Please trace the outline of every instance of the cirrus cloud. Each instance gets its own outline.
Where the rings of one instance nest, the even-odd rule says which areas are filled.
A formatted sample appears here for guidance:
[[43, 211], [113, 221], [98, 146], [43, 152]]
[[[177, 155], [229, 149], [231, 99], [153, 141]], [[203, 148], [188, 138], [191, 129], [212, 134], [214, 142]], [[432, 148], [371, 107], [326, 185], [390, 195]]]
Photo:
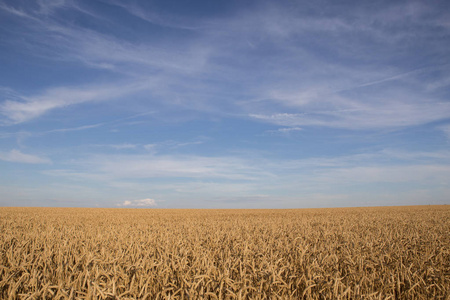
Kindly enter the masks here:
[[32, 164], [40, 164], [51, 163], [51, 160], [47, 158], [41, 157], [35, 155], [22, 153], [20, 150], [14, 149], [10, 151], [5, 153], [0, 152], [0, 160], [11, 162], [23, 163]]
[[128, 200], [124, 201], [121, 205], [120, 203], [119, 206], [126, 207], [153, 207], [157, 206], [156, 200], [149, 198], [145, 198], [147, 199], [132, 200]]

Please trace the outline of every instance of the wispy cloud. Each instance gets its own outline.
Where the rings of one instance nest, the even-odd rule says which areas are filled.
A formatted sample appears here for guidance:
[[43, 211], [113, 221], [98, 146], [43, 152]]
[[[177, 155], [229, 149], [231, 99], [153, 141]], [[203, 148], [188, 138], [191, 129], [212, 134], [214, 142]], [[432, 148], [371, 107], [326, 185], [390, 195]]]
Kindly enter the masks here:
[[[354, 129], [358, 130], [384, 128], [389, 128], [413, 126], [434, 122], [446, 119], [450, 117], [450, 103], [437, 100], [432, 101], [430, 100], [425, 101], [412, 95], [405, 96], [400, 93], [388, 95], [382, 95], [384, 99], [368, 102], [367, 99], [363, 102], [351, 99], [345, 99], [341, 97], [331, 97], [325, 101], [321, 100], [315, 101], [311, 99], [310, 103], [303, 105], [302, 104], [296, 105], [295, 110], [307, 112], [296, 113], [286, 112], [264, 114], [252, 113], [248, 115], [255, 120], [259, 120], [278, 125], [294, 127], [303, 126], [318, 126]], [[373, 95], [366, 98], [378, 98], [380, 95]], [[335, 109], [325, 109], [325, 107], [338, 107]]]
[[[48, 175], [53, 179], [89, 186], [98, 193], [91, 193], [92, 199], [109, 190], [123, 192], [109, 199], [110, 203], [139, 207], [147, 195], [160, 199], [205, 199], [217, 199], [216, 203], [263, 203], [276, 206], [277, 196], [291, 204], [297, 201], [354, 201], [357, 190], [395, 187], [390, 197], [406, 186], [432, 194], [434, 190], [445, 191], [450, 155], [441, 149], [449, 143], [441, 137], [449, 136], [450, 103], [448, 99], [450, 68], [448, 53], [450, 46], [450, 12], [442, 8], [443, 2], [395, 1], [373, 4], [302, 1], [285, 4], [258, 1], [228, 6], [226, 10], [198, 9], [147, 2], [119, 0], [105, 0], [98, 2], [75, 0], [0, 1], [0, 32], [5, 64], [0, 91], [0, 125], [13, 133], [0, 132], [1, 141], [14, 143], [0, 153], [0, 159], [13, 162], [52, 163], [54, 170], [42, 165], [37, 176]], [[429, 145], [425, 142], [418, 146], [422, 137], [433, 130], [437, 138]], [[15, 149], [31, 149], [52, 158], [24, 153]], [[405, 145], [405, 149], [395, 149], [395, 145]], [[200, 136], [211, 136], [211, 142]], [[345, 141], [337, 140], [345, 135]]]
[[207, 139], [209, 138], [205, 137], [200, 137], [191, 141], [184, 141], [168, 140], [156, 143], [143, 145], [143, 148], [148, 151], [152, 153], [163, 152], [169, 150], [175, 150], [181, 148], [198, 145], [204, 144]]
[[[182, 17], [171, 14], [165, 14], [161, 12], [156, 13], [155, 10], [157, 9], [145, 9], [140, 6], [138, 2], [131, 1], [109, 0], [108, 3], [114, 5], [118, 6], [124, 9], [131, 14], [141, 19], [153, 24], [165, 27], [188, 30], [193, 30], [198, 29], [204, 26], [204, 24], [198, 20], [187, 19]], [[148, 5], [150, 4], [146, 3]]]
[[43, 131], [23, 131], [3, 133], [0, 133], [0, 138], [7, 138], [16, 137], [18, 141], [21, 141], [19, 143], [23, 142], [25, 139], [33, 137], [41, 137], [47, 135], [47, 134], [60, 133], [74, 132], [98, 128], [104, 125], [106, 123], [99, 123], [97, 124], [85, 125], [73, 127], [64, 128], [60, 128]]
[[[307, 10], [300, 6], [289, 9], [273, 4], [264, 4], [255, 9], [235, 14], [227, 18], [202, 18], [195, 21], [191, 18], [178, 27], [180, 16], [146, 9], [136, 2], [114, 1], [109, 2], [139, 18], [160, 26], [174, 28], [174, 35], [167, 38], [177, 40], [177, 47], [168, 41], [138, 42], [67, 22], [56, 17], [56, 12], [62, 8], [80, 11], [80, 6], [62, 1], [40, 5], [40, 11], [22, 10], [3, 4], [2, 9], [12, 14], [33, 16], [45, 12], [52, 12], [48, 18], [35, 18], [28, 25], [37, 38], [33, 45], [34, 50], [39, 49], [50, 58], [81, 62], [93, 67], [118, 72], [126, 77], [139, 78], [151, 76], [158, 79], [159, 84], [153, 86], [153, 91], [161, 101], [191, 109], [207, 111], [216, 114], [223, 113], [224, 94], [230, 86], [240, 88], [245, 82], [246, 91], [232, 96], [235, 100], [226, 100], [228, 113], [238, 116], [248, 115], [267, 122], [290, 127], [317, 126], [360, 129], [411, 126], [449, 118], [449, 104], [426, 92], [426, 86], [439, 86], [430, 79], [421, 84], [419, 80], [407, 85], [409, 78], [418, 78], [421, 64], [411, 70], [391, 63], [399, 52], [404, 53], [403, 59], [414, 54], [406, 42], [415, 43], [410, 32], [401, 28], [414, 28], [414, 35], [419, 35], [418, 43], [425, 40], [437, 45], [428, 49], [435, 49], [445, 43], [437, 43], [432, 37], [441, 25], [428, 16], [435, 15], [444, 20], [445, 14], [424, 3], [394, 4], [368, 10], [364, 5], [350, 9], [345, 5], [334, 5], [333, 12], [346, 12], [341, 15], [325, 12], [316, 4], [307, 4]], [[63, 103], [42, 99], [45, 94], [21, 101], [7, 100], [1, 108], [13, 124], [39, 116], [51, 109], [77, 102], [91, 101], [91, 96], [83, 96], [78, 100], [64, 98]], [[396, 91], [372, 87], [394, 82], [403, 83]], [[275, 50], [268, 61], [263, 51], [269, 47]], [[183, 33], [187, 27], [194, 31], [190, 40]], [[102, 88], [98, 87], [96, 98], [104, 98]], [[359, 43], [353, 36], [363, 37], [368, 43]], [[266, 99], [255, 104], [251, 99]], [[123, 28], [113, 19], [110, 23]], [[207, 85], [201, 82], [213, 77]], [[320, 49], [334, 49], [325, 53]], [[47, 45], [56, 45], [57, 51]], [[339, 63], [350, 59], [348, 64]], [[420, 86], [419, 94], [415, 86]]]
[[[249, 157], [245, 159], [241, 157], [206, 157], [191, 155], [143, 155], [139, 154], [119, 155], [96, 155], [84, 160], [77, 160], [76, 165], [79, 170], [75, 173], [67, 171], [67, 176], [93, 178], [106, 181], [111, 180], [153, 178], [182, 178], [191, 180], [204, 179], [213, 180], [209, 183], [213, 185], [222, 180], [239, 181], [245, 181], [247, 185], [260, 184], [270, 180], [275, 185], [284, 181], [298, 180], [298, 176], [302, 177], [302, 181], [306, 183], [319, 179], [337, 181], [342, 180], [347, 183], [356, 182], [369, 182], [388, 181], [397, 182], [422, 181], [434, 178], [450, 176], [450, 153], [445, 151], [425, 152], [416, 152], [386, 149], [380, 151], [349, 155], [326, 157], [313, 157], [301, 159], [285, 159], [271, 160], [261, 157]], [[57, 176], [64, 176], [64, 172], [57, 172]], [[193, 190], [200, 190], [199, 186]], [[51, 170], [46, 172], [51, 175]]]
[[271, 195], [258, 194], [256, 195], [250, 195], [234, 197], [216, 197], [209, 200], [207, 201], [214, 202], [232, 204], [236, 204], [255, 203], [262, 204], [266, 202], [277, 202], [269, 196]]
[[412, 182], [424, 184], [426, 183], [430, 184], [431, 183], [438, 185], [447, 185], [450, 180], [450, 165], [413, 165], [403, 166], [399, 165], [395, 166], [360, 167], [346, 168], [331, 171], [324, 176], [336, 183], [340, 182], [353, 183], [387, 183], [389, 184], [405, 182]]
[[[441, 196], [443, 190], [448, 189], [450, 180], [450, 154], [444, 151], [430, 152], [414, 152], [402, 150], [387, 149], [381, 151], [330, 157], [313, 157], [301, 159], [269, 159], [262, 157], [207, 157], [179, 155], [97, 155], [85, 160], [77, 160], [74, 164], [73, 169], [44, 171], [44, 174], [61, 178], [67, 178], [75, 182], [87, 182], [96, 186], [106, 186], [112, 189], [123, 190], [133, 190], [140, 193], [154, 193], [155, 197], [167, 199], [181, 205], [188, 207], [181, 201], [203, 201], [213, 206], [251, 205], [256, 202], [263, 207], [291, 206], [309, 206], [314, 201], [316, 206], [351, 205], [370, 190], [375, 196], [386, 192], [385, 199], [393, 199], [394, 195], [400, 195], [405, 190], [419, 189], [430, 198], [433, 193]], [[370, 200], [372, 205], [376, 204], [374, 195]], [[408, 204], [408, 199], [397, 199]], [[130, 207], [139, 205], [131, 203]]]
[[14, 149], [10, 151], [5, 153], [6, 152], [0, 152], [0, 160], [11, 162], [21, 163], [32, 164], [46, 164], [51, 163], [51, 160], [47, 158], [38, 156], [35, 155], [22, 153], [20, 150]]
[[139, 145], [126, 143], [125, 144], [121, 144], [111, 145], [111, 147], [118, 150], [130, 149], [134, 149]]
[[159, 181], [182, 180], [194, 181], [199, 180], [211, 180], [212, 182], [223, 181], [242, 181], [248, 182], [255, 181], [273, 176], [269, 171], [263, 169], [251, 160], [230, 156], [208, 157], [208, 156], [176, 154], [170, 155], [167, 154], [163, 155], [130, 153], [117, 155], [113, 154], [94, 154], [90, 155], [86, 158], [73, 159], [66, 169], [45, 170], [45, 174], [48, 175], [62, 177], [79, 180], [93, 180], [107, 182], [125, 180], [138, 180], [150, 178], [154, 178]]
[[97, 124], [85, 125], [76, 127], [66, 128], [62, 128], [50, 130], [42, 133], [42, 134], [51, 133], [66, 132], [79, 131], [86, 130], [94, 128], [97, 128], [105, 124], [103, 123], [99, 123]]
[[157, 201], [153, 199], [149, 198], [145, 198], [147, 199], [131, 200], [127, 200], [117, 206], [128, 207], [153, 207], [157, 206]]
[[65, 0], [49, 0], [51, 1], [43, 0], [38, 0], [39, 9], [39, 13], [42, 14], [46, 15], [50, 14], [55, 10], [69, 6], [70, 7], [75, 7], [67, 3], [69, 2]]
[[21, 99], [7, 100], [0, 104], [0, 112], [5, 118], [3, 121], [4, 124], [15, 124], [25, 122], [38, 117], [52, 110], [78, 104], [87, 102], [111, 100], [140, 91], [149, 87], [148, 81], [139, 83], [112, 85], [106, 85], [83, 87], [74, 88], [66, 87], [53, 88], [46, 91], [39, 95], [29, 96], [20, 96]]
[[137, 149], [141, 146], [140, 144], [126, 143], [120, 143], [116, 144], [95, 144], [89, 145], [89, 147], [100, 148], [111, 148], [117, 150], [124, 150]]
[[8, 13], [19, 17], [30, 18], [30, 17], [25, 11], [21, 9], [17, 9], [12, 6], [5, 4], [7, 3], [2, 2], [1, 4], [0, 2], [0, 9], [1, 9]]
[[[266, 42], [279, 50], [278, 54], [286, 52], [286, 56], [292, 59], [290, 65], [281, 57], [273, 56], [271, 62], [273, 73], [278, 75], [272, 82], [261, 75], [258, 79], [265, 84], [260, 86], [260, 94], [256, 97], [257, 101], [249, 101], [246, 107], [250, 114], [258, 119], [279, 125], [290, 126], [317, 126], [356, 129], [371, 129], [414, 126], [449, 118], [450, 107], [445, 99], [433, 93], [427, 88], [435, 80], [433, 74], [438, 70], [443, 71], [438, 61], [417, 62], [410, 64], [409, 69], [392, 61], [401, 61], [407, 57], [414, 58], [416, 53], [405, 46], [414, 43], [421, 48], [424, 41], [431, 41], [441, 51], [444, 43], [431, 39], [436, 32], [448, 36], [448, 32], [443, 32], [429, 16], [437, 13], [435, 7], [431, 8], [425, 4], [397, 5], [388, 5], [375, 12], [366, 11], [363, 6], [355, 8], [339, 17], [325, 13], [314, 15], [315, 7], [313, 3], [310, 8], [313, 13], [304, 19], [297, 16], [303, 13], [296, 10], [286, 11], [280, 8], [261, 10], [245, 20], [235, 20], [238, 28], [245, 28], [243, 34], [253, 38], [252, 44]], [[359, 43], [350, 36], [362, 37], [367, 43]], [[418, 34], [421, 38], [411, 40], [411, 33]], [[345, 10], [345, 6], [336, 5], [335, 10]], [[401, 30], [406, 25], [418, 30]], [[301, 40], [302, 38], [311, 42], [311, 46]], [[406, 8], [406, 12], [399, 15], [400, 10]], [[346, 63], [342, 63], [342, 58], [347, 58]], [[329, 51], [321, 51], [331, 48], [335, 50]]]
[[[95, 147], [112, 148], [118, 150], [135, 150], [138, 152], [143, 152], [140, 150], [144, 150], [148, 153], [154, 154], [159, 153], [164, 153], [186, 147], [198, 145], [205, 143], [206, 137], [202, 137], [189, 141], [185, 141], [167, 140], [153, 143], [153, 144], [128, 143], [110, 144], [94, 144], [90, 146]], [[91, 126], [82, 126], [83, 128], [86, 127], [85, 129], [98, 127]], [[64, 131], [64, 129], [59, 129], [58, 131]], [[76, 128], [72, 129], [76, 131]], [[68, 131], [73, 131], [69, 129]], [[98, 125], [100, 126], [104, 124]], [[78, 130], [82, 130], [81, 128]]]
[[254, 166], [249, 165], [240, 159], [231, 157], [206, 157], [191, 155], [153, 156], [155, 155], [131, 155], [113, 156], [104, 155], [95, 157], [85, 162], [100, 173], [117, 178], [209, 178], [237, 180], [251, 180], [258, 177], [267, 175]]
[[449, 140], [450, 138], [450, 125], [442, 125], [444, 126], [439, 126], [438, 129], [442, 131], [447, 137]]
[[[91, 22], [105, 21], [102, 17], [83, 9], [74, 2], [51, 5], [45, 4], [40, 6], [40, 10], [18, 9], [4, 4], [0, 8], [9, 13], [23, 18], [24, 24], [32, 33], [25, 43], [32, 46], [35, 51], [34, 55], [42, 55], [49, 59], [56, 59], [62, 61], [74, 61], [81, 62], [91, 67], [114, 71], [132, 76], [143, 72], [148, 75], [158, 71], [165, 71], [191, 74], [202, 69], [208, 58], [208, 47], [187, 41], [184, 45], [182, 52], [179, 47], [172, 47], [163, 43], [148, 43], [142, 42], [138, 43], [96, 30], [66, 22], [58, 16], [55, 10], [62, 8], [68, 9], [75, 13], [90, 14]], [[121, 27], [117, 20], [109, 20], [110, 25]], [[48, 15], [42, 18], [43, 13]]]
[[285, 128], [281, 128], [274, 130], [270, 130], [266, 131], [266, 133], [273, 134], [284, 135], [288, 135], [295, 132], [302, 131], [303, 129], [299, 127], [287, 127]]

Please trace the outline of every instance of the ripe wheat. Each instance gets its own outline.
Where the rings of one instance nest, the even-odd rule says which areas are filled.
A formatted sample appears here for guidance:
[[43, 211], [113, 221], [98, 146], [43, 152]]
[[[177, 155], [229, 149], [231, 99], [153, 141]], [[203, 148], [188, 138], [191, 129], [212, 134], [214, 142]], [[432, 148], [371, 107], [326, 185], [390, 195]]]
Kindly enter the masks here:
[[418, 206], [414, 207], [357, 208], [294, 210], [191, 210], [123, 209], [33, 208], [0, 208], [0, 298], [7, 299], [334, 299], [450, 299], [450, 206]]

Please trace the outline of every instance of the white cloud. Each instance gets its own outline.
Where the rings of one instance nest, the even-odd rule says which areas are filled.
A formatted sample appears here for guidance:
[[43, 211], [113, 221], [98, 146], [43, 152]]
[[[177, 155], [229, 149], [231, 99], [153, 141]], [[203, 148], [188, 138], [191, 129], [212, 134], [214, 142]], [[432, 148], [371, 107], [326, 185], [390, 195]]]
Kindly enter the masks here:
[[437, 162], [439, 161], [443, 163], [450, 162], [450, 151], [446, 150], [432, 151], [409, 151], [393, 149], [386, 148], [388, 149], [381, 150], [378, 155], [380, 157], [385, 157], [402, 161], [419, 162]]
[[143, 146], [145, 150], [150, 151], [154, 151], [156, 146], [158, 145], [156, 144], [147, 144]]
[[[78, 160], [73, 162], [73, 168], [79, 171], [65, 170], [44, 171], [48, 175], [68, 178], [76, 182], [85, 181], [92, 185], [118, 190], [132, 190], [139, 194], [154, 194], [156, 199], [163, 198], [177, 206], [203, 205], [237, 205], [261, 202], [262, 207], [276, 207], [278, 200], [280, 205], [299, 206], [320, 205], [318, 206], [355, 205], [361, 199], [371, 199], [371, 205], [375, 205], [377, 196], [392, 199], [406, 190], [417, 189], [426, 190], [428, 194], [436, 193], [441, 199], [443, 195], [441, 191], [449, 187], [450, 177], [449, 153], [444, 151], [428, 152], [412, 152], [386, 149], [381, 151], [343, 156], [325, 157], [314, 157], [302, 159], [267, 159], [256, 156], [244, 158], [232, 157], [211, 157], [168, 155], [96, 155], [87, 160]], [[144, 202], [128, 200], [120, 204], [125, 207], [139, 207]], [[408, 203], [408, 199], [399, 198], [398, 202]], [[149, 178], [153, 180], [141, 180]]]
[[135, 149], [139, 146], [137, 144], [133, 144], [125, 143], [126, 144], [121, 144], [111, 145], [112, 148], [119, 150], [131, 149]]
[[443, 125], [445, 126], [441, 126], [437, 128], [439, 129], [446, 135], [449, 140], [450, 138], [450, 125]]
[[36, 131], [32, 132], [32, 131], [29, 132], [23, 131], [4, 133], [0, 133], [0, 138], [4, 138], [11, 137], [15, 136], [19, 138], [25, 138], [35, 136], [42, 136], [48, 134], [57, 133], [61, 133], [79, 131], [87, 130], [100, 127], [104, 125], [106, 123], [100, 123], [96, 124], [86, 125], [68, 128], [61, 128], [44, 131]]
[[285, 128], [280, 128], [276, 130], [270, 130], [266, 131], [267, 133], [272, 134], [280, 134], [289, 135], [291, 133], [298, 131], [302, 131], [303, 129], [299, 127], [289, 127]]
[[202, 26], [205, 26], [198, 20], [186, 20], [185, 18], [177, 17], [173, 15], [164, 15], [159, 12], [153, 9], [147, 10], [141, 8], [136, 2], [115, 0], [109, 0], [108, 3], [114, 5], [118, 6], [124, 9], [131, 14], [141, 19], [153, 24], [165, 27], [180, 29], [187, 29], [193, 30], [198, 29]]
[[258, 177], [268, 175], [256, 168], [249, 165], [244, 161], [240, 159], [231, 157], [207, 157], [188, 155], [166, 155], [162, 156], [146, 155], [130, 155], [114, 156], [105, 155], [94, 157], [86, 162], [89, 167], [98, 172], [106, 175], [118, 178], [186, 178], [218, 178], [240, 180], [251, 180]]
[[66, 0], [38, 0], [38, 3], [40, 7], [40, 13], [46, 15], [51, 14], [54, 10], [59, 9], [67, 5]]
[[41, 157], [34, 155], [23, 153], [19, 150], [14, 149], [9, 152], [5, 153], [0, 153], [0, 160], [11, 162], [23, 163], [32, 164], [42, 164], [51, 163], [51, 160], [47, 158]]
[[[42, 56], [48, 59], [53, 59], [82, 62], [90, 67], [114, 71], [128, 75], [135, 76], [136, 72], [154, 75], [154, 71], [160, 71], [190, 74], [201, 71], [209, 57], [209, 48], [207, 44], [192, 43], [186, 40], [178, 39], [177, 47], [173, 47], [162, 42], [145, 43], [145, 42], [135, 43], [93, 30], [62, 21], [57, 15], [55, 10], [64, 7], [90, 16], [94, 22], [99, 20], [105, 23], [105, 17], [96, 14], [86, 10], [72, 3], [68, 4], [63, 3], [54, 5], [43, 5], [41, 12], [19, 10], [9, 6], [3, 5], [0, 9], [24, 18], [29, 22], [24, 24], [33, 34], [24, 42], [32, 46], [35, 51], [34, 55]], [[113, 26], [121, 26], [121, 22], [117, 20], [107, 20]], [[49, 14], [44, 19], [40, 14]]]
[[265, 170], [256, 162], [236, 157], [227, 156], [219, 157], [208, 157], [196, 155], [176, 155], [132, 154], [114, 155], [106, 154], [104, 155], [92, 155], [88, 158], [84, 159], [72, 160], [73, 169], [57, 170], [48, 170], [44, 173], [51, 176], [64, 176], [71, 179], [82, 180], [93, 180], [106, 182], [110, 182], [114, 180], [137, 180], [147, 178], [157, 178], [162, 181], [174, 180], [211, 180], [212, 182], [221, 181], [243, 181], [250, 182], [273, 176], [270, 172]]
[[17, 9], [2, 2], [0, 4], [0, 9], [1, 9], [13, 15], [20, 17], [26, 18], [30, 18], [30, 16], [24, 11], [20, 9]]
[[434, 165], [428, 164], [426, 165], [409, 165], [403, 166], [399, 165], [387, 166], [366, 166], [346, 168], [342, 168], [334, 170], [328, 170], [319, 177], [332, 181], [336, 183], [340, 182], [353, 183], [377, 183], [381, 182], [388, 183], [400, 183], [415, 182], [423, 184], [427, 183], [428, 184], [448, 185], [450, 181], [450, 165]]
[[90, 129], [99, 127], [105, 124], [103, 123], [100, 123], [96, 124], [86, 125], [69, 128], [63, 128], [55, 129], [39, 133], [42, 134], [52, 133], [65, 132], [80, 131]]
[[148, 151], [152, 153], [156, 153], [157, 150], [160, 151], [159, 149], [174, 149], [191, 146], [195, 145], [199, 145], [204, 143], [205, 142], [203, 141], [208, 139], [204, 137], [201, 138], [196, 140], [183, 142], [174, 140], [168, 140], [156, 143], [143, 145], [143, 148]]
[[[399, 52], [403, 53], [401, 59], [417, 57], [410, 48], [411, 43], [429, 42], [439, 29], [427, 16], [440, 13], [424, 4], [401, 5], [386, 5], [381, 9], [371, 12], [364, 10], [364, 6], [354, 8], [345, 13], [339, 18], [321, 14], [299, 19], [297, 10], [270, 9], [260, 10], [244, 20], [235, 19], [236, 27], [241, 28], [247, 37], [266, 44], [276, 42], [277, 53], [286, 53], [285, 57], [271, 57], [270, 63], [272, 68], [271, 74], [276, 74], [272, 81], [265, 82], [258, 77], [263, 84], [254, 83], [261, 93], [255, 92], [257, 101], [249, 101], [246, 108], [251, 116], [270, 123], [286, 126], [318, 126], [357, 129], [370, 129], [412, 126], [438, 121], [450, 117], [450, 103], [430, 92], [429, 86], [444, 85], [449, 82], [435, 83], [437, 79], [433, 73], [442, 67], [436, 62], [427, 62], [429, 66], [417, 68], [415, 64], [406, 67], [391, 63], [397, 59]], [[301, 42], [302, 37], [311, 41], [320, 49], [334, 49], [323, 56], [315, 52], [313, 47], [308, 47], [306, 42]], [[434, 49], [440, 49], [449, 44], [439, 41]], [[352, 36], [363, 37], [367, 43], [359, 43]], [[418, 30], [403, 30], [405, 24]], [[344, 6], [337, 5], [333, 8], [345, 10]], [[352, 63], [342, 63], [346, 56]], [[269, 62], [261, 62], [260, 66], [266, 66]], [[420, 37], [412, 39], [411, 33]], [[311, 4], [313, 13], [316, 7]], [[400, 14], [404, 9], [408, 12]], [[393, 27], [399, 30], [389, 30]]]
[[[377, 182], [433, 182], [438, 182], [440, 178], [450, 178], [449, 160], [450, 156], [449, 151], [421, 152], [411, 152], [392, 149], [386, 149], [381, 151], [333, 157], [313, 157], [302, 159], [285, 159], [269, 160], [255, 155], [246, 158], [229, 156], [217, 157], [207, 157], [195, 155], [157, 155], [151, 154], [145, 155], [139, 154], [117, 155], [94, 155], [87, 159], [73, 161], [75, 170], [61, 170], [45, 171], [49, 175], [62, 176], [90, 180], [98, 180], [107, 182], [148, 178], [157, 178], [165, 182], [174, 178], [188, 180], [190, 183], [170, 183], [166, 185], [159, 182], [155, 187], [159, 185], [164, 189], [168, 189], [171, 185], [174, 191], [187, 192], [204, 191], [209, 193], [214, 190], [232, 191], [235, 186], [240, 192], [247, 187], [256, 190], [267, 187], [265, 182], [272, 182], [273, 187], [284, 182], [291, 184], [291, 178], [295, 178], [295, 186], [303, 182], [307, 185], [312, 182], [372, 183]], [[242, 183], [237, 185], [234, 181]]]
[[95, 144], [89, 145], [90, 147], [97, 148], [111, 148], [117, 150], [125, 150], [136, 149], [141, 146], [140, 145], [140, 144], [125, 143], [121, 143], [119, 144]]
[[[404, 95], [398, 97], [382, 95], [377, 95], [372, 98], [382, 97], [386, 99], [375, 99], [371, 102], [365, 102], [353, 100], [346, 100], [333, 97], [336, 101], [311, 100], [307, 105], [297, 105], [294, 110], [305, 111], [301, 113], [250, 113], [248, 116], [254, 119], [278, 125], [294, 127], [303, 126], [319, 126], [352, 129], [369, 129], [401, 127], [420, 125], [445, 119], [450, 118], [450, 103], [437, 100], [430, 100], [414, 99], [414, 95], [408, 98]], [[285, 100], [273, 100], [281, 103]], [[329, 110], [324, 108], [329, 106]], [[410, 93], [405, 91], [405, 94]]]
[[[181, 107], [223, 115], [222, 105], [225, 91], [219, 82], [239, 87], [245, 82], [246, 92], [226, 96], [229, 112], [241, 116], [246, 114], [264, 121], [294, 128], [304, 126], [320, 126], [344, 128], [381, 128], [417, 125], [449, 118], [450, 105], [424, 92], [417, 94], [415, 86], [424, 88], [443, 84], [419, 81], [391, 92], [380, 89], [345, 97], [338, 94], [397, 81], [404, 84], [417, 75], [418, 71], [392, 66], [396, 53], [404, 51], [407, 55], [415, 47], [403, 42], [442, 41], [442, 38], [432, 38], [438, 24], [427, 16], [435, 14], [443, 21], [445, 14], [424, 3], [385, 5], [368, 10], [366, 6], [356, 6], [349, 10], [345, 5], [334, 5], [333, 11], [346, 12], [339, 16], [325, 12], [317, 4], [305, 4], [312, 13], [307, 16], [304, 10], [294, 5], [290, 9], [272, 4], [263, 4], [225, 19], [202, 18], [182, 20], [175, 15], [167, 15], [157, 10], [144, 10], [137, 2], [109, 1], [134, 15], [157, 25], [177, 29], [190, 28], [193, 38], [186, 38], [182, 35], [169, 36], [166, 40], [177, 39], [176, 48], [169, 42], [135, 42], [64, 22], [54, 16], [61, 6], [81, 11], [74, 3], [56, 0], [41, 3], [42, 12], [52, 12], [48, 18], [34, 18], [29, 26], [37, 38], [31, 48], [53, 59], [83, 62], [89, 66], [116, 71], [130, 78], [148, 76], [159, 77], [159, 83], [151, 92], [158, 95], [159, 101], [168, 101]], [[41, 115], [49, 110], [101, 98], [117, 98], [125, 94], [116, 93], [125, 89], [123, 85], [112, 93], [104, 95], [101, 87], [94, 88], [97, 95], [78, 95], [78, 99], [70, 99], [69, 92], [80, 93], [77, 89], [69, 90], [64, 95], [55, 95], [64, 100], [57, 101], [47, 92], [40, 96], [4, 101], [0, 110], [13, 123], [19, 123]], [[256, 111], [250, 103], [245, 112], [237, 111], [245, 107], [239, 99], [249, 99], [262, 98]], [[17, 16], [25, 13], [13, 7], [2, 5], [3, 10]], [[275, 53], [269, 60], [259, 51], [273, 47]], [[319, 49], [332, 49], [328, 55], [323, 55], [308, 43], [312, 40]], [[354, 35], [363, 37], [373, 48], [354, 40]], [[201, 83], [203, 78], [216, 79], [206, 85]], [[446, 44], [433, 42], [432, 50]], [[339, 63], [347, 58], [355, 63], [351, 64]], [[111, 19], [111, 25], [124, 26]], [[29, 17], [38, 12], [27, 11]], [[411, 39], [411, 32], [420, 37]], [[418, 30], [403, 30], [410, 27]]]
[[[29, 96], [21, 96], [20, 100], [7, 100], [0, 104], [0, 113], [6, 117], [5, 124], [15, 124], [24, 122], [38, 117], [52, 110], [86, 102], [111, 100], [143, 90], [149, 87], [148, 82], [138, 82], [140, 83], [126, 84], [104, 85], [74, 88], [64, 87], [52, 88], [39, 95]], [[79, 128], [77, 130], [87, 129], [85, 128]], [[65, 132], [65, 129], [60, 130]]]
[[157, 206], [157, 204], [156, 200], [148, 198], [144, 199], [136, 200], [128, 200], [124, 201], [121, 205], [120, 203], [119, 206], [128, 207], [153, 207]]

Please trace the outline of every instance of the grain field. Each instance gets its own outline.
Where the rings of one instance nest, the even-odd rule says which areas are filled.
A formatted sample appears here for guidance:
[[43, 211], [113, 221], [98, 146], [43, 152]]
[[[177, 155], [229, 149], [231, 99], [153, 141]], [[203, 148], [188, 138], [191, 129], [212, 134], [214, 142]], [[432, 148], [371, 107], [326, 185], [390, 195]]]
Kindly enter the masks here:
[[136, 209], [38, 208], [0, 208], [0, 299], [334, 299], [450, 299], [450, 206], [418, 206], [411, 207], [349, 208], [277, 210], [184, 210]]

